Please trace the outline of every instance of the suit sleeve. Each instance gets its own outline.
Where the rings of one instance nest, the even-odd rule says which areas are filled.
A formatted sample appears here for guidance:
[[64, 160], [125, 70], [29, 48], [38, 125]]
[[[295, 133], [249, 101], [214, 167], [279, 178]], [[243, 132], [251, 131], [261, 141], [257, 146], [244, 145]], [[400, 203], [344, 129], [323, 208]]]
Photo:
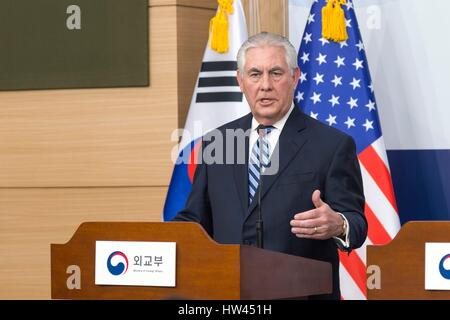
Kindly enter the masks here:
[[365, 203], [361, 173], [358, 159], [356, 155], [356, 147], [353, 139], [348, 136], [344, 136], [338, 144], [335, 151], [326, 176], [324, 200], [329, 204], [332, 209], [343, 214], [349, 223], [349, 247], [346, 251], [358, 248], [363, 244], [367, 236], [367, 230], [368, 228], [367, 221], [364, 215], [364, 207]]
[[211, 210], [208, 194], [208, 187], [207, 166], [203, 163], [197, 164], [197, 167], [194, 176], [192, 188], [184, 209], [177, 214], [172, 221], [183, 221], [196, 222], [202, 225], [202, 226], [212, 238], [213, 237]]

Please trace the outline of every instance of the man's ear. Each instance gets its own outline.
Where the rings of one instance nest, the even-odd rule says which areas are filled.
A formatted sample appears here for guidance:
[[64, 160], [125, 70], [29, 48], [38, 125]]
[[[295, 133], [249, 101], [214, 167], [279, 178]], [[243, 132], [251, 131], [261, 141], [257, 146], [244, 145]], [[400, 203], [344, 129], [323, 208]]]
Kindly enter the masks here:
[[298, 82], [301, 74], [301, 72], [300, 67], [299, 69], [298, 67], [294, 69], [294, 73], [293, 74], [295, 87], [297, 87]]

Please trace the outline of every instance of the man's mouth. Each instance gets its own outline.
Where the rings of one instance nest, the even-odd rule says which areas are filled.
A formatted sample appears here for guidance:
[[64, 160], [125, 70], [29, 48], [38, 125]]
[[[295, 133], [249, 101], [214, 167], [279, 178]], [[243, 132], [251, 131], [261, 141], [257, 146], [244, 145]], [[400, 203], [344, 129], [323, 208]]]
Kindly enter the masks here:
[[263, 98], [259, 100], [260, 104], [263, 105], [269, 105], [273, 103], [274, 101], [274, 99], [268, 98]]

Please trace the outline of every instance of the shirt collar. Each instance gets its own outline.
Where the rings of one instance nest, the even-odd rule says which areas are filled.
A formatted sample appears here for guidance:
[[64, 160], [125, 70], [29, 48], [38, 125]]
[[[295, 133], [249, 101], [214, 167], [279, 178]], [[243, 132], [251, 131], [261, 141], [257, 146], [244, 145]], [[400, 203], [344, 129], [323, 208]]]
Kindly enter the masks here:
[[[291, 114], [294, 107], [294, 103], [292, 103], [290, 108], [282, 118], [272, 125], [274, 128], [280, 131], [282, 130], [290, 114]], [[252, 132], [255, 131], [259, 124], [253, 116], [252, 119], [252, 124], [251, 128]]]

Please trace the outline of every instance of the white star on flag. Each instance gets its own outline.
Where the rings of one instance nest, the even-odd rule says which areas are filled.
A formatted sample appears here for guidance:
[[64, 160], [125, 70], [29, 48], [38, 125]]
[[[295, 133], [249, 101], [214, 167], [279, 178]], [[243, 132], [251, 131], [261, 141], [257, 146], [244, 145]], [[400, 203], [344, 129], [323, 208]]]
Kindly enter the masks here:
[[327, 63], [326, 59], [327, 55], [322, 55], [320, 52], [319, 55], [317, 59], [315, 60], [318, 61], [319, 65], [322, 65], [323, 63]]
[[334, 80], [331, 81], [334, 85], [336, 88], [338, 85], [342, 85], [342, 77], [337, 77], [337, 75], [335, 75]]
[[344, 47], [348, 47], [348, 45], [347, 41], [344, 41], [340, 42], [340, 48], [343, 49]]
[[347, 117], [347, 121], [343, 123], [347, 125], [347, 129], [350, 129], [352, 127], [356, 127], [355, 122], [356, 119], [354, 118]]
[[334, 62], [336, 63], [338, 68], [342, 66], [345, 66], [344, 60], [345, 62], [345, 57], [343, 57], [337, 56], [337, 58]]
[[353, 67], [354, 65], [357, 71], [358, 70], [364, 68], [363, 65], [363, 61], [358, 59], [357, 60], [356, 58], [355, 63], [353, 63]]
[[314, 92], [312, 97], [310, 98], [314, 103], [315, 104], [321, 102], [321, 94], [318, 94]]
[[358, 44], [356, 44], [356, 48], [357, 46], [360, 52], [361, 51], [365, 49], [362, 41], [360, 40]]
[[310, 34], [306, 33], [304, 38], [302, 39], [306, 42], [304, 43], [307, 43], [312, 41], [311, 36], [312, 38], [312, 34]]
[[303, 82], [307, 81], [307, 73], [305, 72], [301, 72], [300, 78], [299, 79], [302, 84]]
[[303, 53], [302, 57], [300, 59], [302, 60], [303, 64], [304, 64], [309, 61], [309, 53]]
[[361, 79], [357, 80], [358, 79], [353, 78], [353, 80], [350, 84], [353, 88], [354, 91], [356, 88], [360, 88], [362, 86], [360, 85]]
[[347, 8], [347, 10], [353, 9], [353, 3], [352, 2], [348, 2], [344, 4]]
[[318, 115], [320, 114], [316, 113], [315, 113], [311, 111], [310, 116], [315, 119], [317, 120], [318, 119]]
[[358, 99], [355, 99], [351, 97], [349, 101], [347, 103], [350, 107], [350, 109], [357, 108], [358, 106], [357, 101], [358, 103]]
[[329, 101], [332, 105], [332, 107], [335, 107], [335, 105], [339, 105], [340, 104], [339, 102], [339, 98], [341, 97], [337, 97], [334, 95], [332, 95], [332, 97]]
[[326, 39], [322, 37], [322, 38], [319, 39], [319, 40], [322, 44], [323, 47], [325, 44], [329, 44], [330, 43], [329, 40]]
[[316, 73], [316, 75], [313, 79], [315, 82], [316, 80], [316, 85], [319, 85], [320, 83], [324, 83], [323, 77], [325, 76], [322, 74]]
[[370, 99], [368, 104], [366, 104], [366, 106], [369, 110], [369, 112], [373, 110], [376, 110], [375, 103], [372, 101]]
[[333, 124], [337, 124], [336, 120], [337, 116], [333, 116], [330, 114], [327, 120], [324, 120], [329, 123], [329, 126], [332, 126]]
[[362, 125], [366, 128], [366, 132], [370, 130], [371, 129], [373, 130], [374, 129], [373, 126], [373, 121], [369, 121], [367, 118], [365, 124]]

